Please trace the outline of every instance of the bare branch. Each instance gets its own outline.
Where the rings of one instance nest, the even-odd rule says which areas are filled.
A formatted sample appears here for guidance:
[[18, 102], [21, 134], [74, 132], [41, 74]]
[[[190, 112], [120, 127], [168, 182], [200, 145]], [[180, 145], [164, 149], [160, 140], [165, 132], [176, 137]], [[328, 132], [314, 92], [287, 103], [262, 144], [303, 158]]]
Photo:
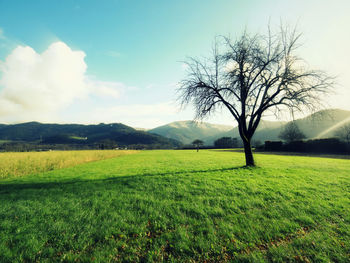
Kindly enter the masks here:
[[280, 32], [273, 34], [269, 26], [267, 36], [257, 34], [252, 36], [245, 31], [240, 38], [234, 41], [227, 37], [216, 38], [212, 51], [212, 57], [205, 59], [190, 58], [187, 62], [188, 68], [187, 77], [181, 82], [181, 86], [178, 91], [180, 95], [179, 99], [182, 105], [193, 104], [196, 111], [196, 118], [203, 118], [214, 112], [221, 107], [226, 107], [238, 123], [240, 135], [246, 147], [250, 149], [250, 141], [256, 130], [264, 113], [272, 108], [278, 111], [284, 108], [292, 112], [307, 109], [314, 109], [321, 104], [321, 96], [329, 92], [334, 85], [334, 78], [328, 76], [324, 71], [310, 70], [305, 62], [294, 53], [300, 46], [300, 35], [295, 28], [291, 30], [281, 24]]

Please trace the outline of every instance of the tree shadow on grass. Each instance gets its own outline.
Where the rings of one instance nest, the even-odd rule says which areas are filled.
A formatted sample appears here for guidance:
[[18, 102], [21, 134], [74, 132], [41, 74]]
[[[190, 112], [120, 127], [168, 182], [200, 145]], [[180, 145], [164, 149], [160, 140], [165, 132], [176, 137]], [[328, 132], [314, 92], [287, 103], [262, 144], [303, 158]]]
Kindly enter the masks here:
[[72, 185], [76, 185], [88, 183], [92, 183], [95, 185], [101, 183], [103, 184], [108, 183], [119, 184], [124, 184], [130, 181], [136, 181], [145, 179], [147, 177], [158, 177], [180, 175], [190, 175], [203, 174], [215, 172], [220, 172], [235, 171], [243, 169], [247, 169], [252, 170], [258, 168], [254, 167], [239, 166], [237, 167], [224, 168], [216, 169], [196, 170], [180, 171], [176, 172], [154, 173], [145, 173], [133, 175], [125, 176], [117, 176], [100, 179], [79, 179], [75, 178], [71, 179], [65, 179], [61, 181], [41, 181], [34, 178], [34, 182], [13, 181], [9, 182], [0, 183], [0, 195], [8, 193], [13, 193], [18, 191], [32, 189], [30, 190], [38, 189], [65, 188], [65, 186]]

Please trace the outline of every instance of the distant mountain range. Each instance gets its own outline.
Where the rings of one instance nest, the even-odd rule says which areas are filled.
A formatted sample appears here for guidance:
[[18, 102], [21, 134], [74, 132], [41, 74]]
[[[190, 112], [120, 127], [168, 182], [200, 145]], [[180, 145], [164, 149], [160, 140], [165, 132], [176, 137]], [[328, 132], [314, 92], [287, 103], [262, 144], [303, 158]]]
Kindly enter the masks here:
[[191, 144], [193, 140], [197, 139], [201, 139], [214, 136], [218, 134], [224, 134], [225, 132], [229, 132], [232, 128], [232, 126], [224, 125], [220, 125], [212, 124], [204, 122], [186, 121], [177, 121], [172, 123], [155, 128], [147, 131], [150, 133], [161, 135], [165, 137], [174, 139], [179, 141], [185, 144]]
[[93, 144], [100, 143], [107, 140], [115, 142], [118, 146], [141, 145], [156, 145], [167, 148], [172, 148], [181, 145], [181, 143], [173, 139], [164, 137], [160, 135], [148, 133], [144, 131], [135, 130], [134, 128], [118, 123], [92, 125], [70, 124], [45, 124], [37, 122], [30, 122], [26, 123], [9, 125], [0, 124], [0, 140], [7, 142], [24, 142], [48, 144]]
[[[69, 124], [45, 124], [37, 122], [32, 122], [10, 125], [0, 124], [0, 143], [9, 142], [21, 142], [41, 144], [77, 144], [86, 145], [97, 144], [107, 140], [113, 142], [119, 146], [142, 145], [153, 146], [149, 148], [172, 148], [181, 146], [183, 144], [191, 144], [195, 139], [199, 139], [203, 140], [205, 145], [212, 145], [216, 139], [223, 137], [239, 137], [238, 128], [227, 125], [218, 125], [204, 122], [184, 121], [178, 121], [149, 130], [135, 129], [120, 123], [103, 124], [93, 125]], [[320, 111], [301, 119], [295, 121], [302, 132], [306, 135], [307, 139], [334, 137], [334, 133], [336, 129], [349, 122], [350, 124], [350, 111], [333, 109]], [[288, 123], [281, 121], [270, 121], [262, 120], [252, 140], [263, 142], [267, 140], [280, 140], [278, 136], [283, 128]]]
[[[213, 145], [215, 140], [221, 137], [239, 137], [238, 129], [237, 127], [233, 128], [225, 125], [216, 125], [204, 122], [198, 123], [191, 121], [180, 121], [161, 126], [148, 131], [148, 132], [158, 134], [168, 138], [175, 139], [185, 144], [190, 144], [194, 139], [202, 139], [206, 145]], [[306, 136], [308, 139], [333, 137], [336, 129], [350, 121], [350, 111], [335, 109], [330, 109], [317, 112], [304, 118], [295, 121], [300, 129]], [[280, 140], [278, 136], [283, 128], [288, 123], [283, 121], [270, 121], [262, 120], [252, 140], [263, 142], [267, 140]]]

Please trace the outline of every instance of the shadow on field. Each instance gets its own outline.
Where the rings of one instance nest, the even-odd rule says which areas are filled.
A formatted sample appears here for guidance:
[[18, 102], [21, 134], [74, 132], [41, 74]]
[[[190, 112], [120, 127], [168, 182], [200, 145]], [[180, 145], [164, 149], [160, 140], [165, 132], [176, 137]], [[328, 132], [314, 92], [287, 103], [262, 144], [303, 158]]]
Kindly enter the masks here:
[[127, 176], [121, 176], [111, 177], [100, 179], [88, 179], [86, 180], [74, 178], [71, 180], [65, 180], [53, 182], [49, 181], [23, 182], [19, 181], [19, 182], [0, 183], [0, 195], [14, 193], [14, 191], [18, 191], [30, 189], [34, 190], [39, 189], [62, 188], [69, 185], [80, 185], [86, 183], [91, 183], [95, 185], [100, 183], [104, 183], [104, 184], [109, 182], [115, 184], [126, 184], [130, 181], [143, 181], [147, 177], [157, 177], [177, 175], [189, 175], [205, 173], [220, 172], [233, 171], [243, 169], [257, 169], [257, 167], [252, 168], [244, 166], [237, 166], [239, 167], [224, 168], [218, 169], [196, 170], [180, 171], [176, 172], [158, 173], [148, 173], [138, 174]]
[[[299, 152], [286, 152], [270, 151], [272, 152], [266, 151], [256, 151], [254, 148], [253, 151], [255, 154], [268, 155], [292, 156], [311, 157], [324, 158], [343, 159], [350, 159], [350, 155], [348, 154], [333, 154], [313, 153], [309, 153], [303, 152], [305, 153]], [[236, 148], [232, 149], [211, 149], [207, 151], [222, 152], [229, 152], [244, 153], [244, 149], [240, 148]]]

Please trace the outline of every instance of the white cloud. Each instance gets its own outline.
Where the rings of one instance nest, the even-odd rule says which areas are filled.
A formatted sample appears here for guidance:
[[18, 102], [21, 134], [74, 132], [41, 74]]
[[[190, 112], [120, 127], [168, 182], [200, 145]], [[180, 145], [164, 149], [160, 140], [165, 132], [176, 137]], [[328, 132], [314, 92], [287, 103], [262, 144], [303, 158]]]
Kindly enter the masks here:
[[146, 128], [155, 127], [162, 124], [169, 122], [172, 118], [178, 114], [179, 110], [173, 102], [161, 102], [163, 103], [149, 104], [140, 104], [124, 105], [98, 108], [89, 114], [89, 120], [86, 121], [92, 123], [104, 122], [106, 123], [119, 122], [135, 127], [139, 127]]
[[[36, 53], [31, 47], [25, 46], [18, 46], [6, 59], [4, 63], [2, 63], [1, 70], [3, 74], [0, 84], [3, 88], [0, 93], [0, 98], [1, 104], [6, 103], [12, 106], [11, 108], [22, 108], [28, 110], [42, 110], [40, 109], [53, 110], [59, 108], [70, 102], [76, 97], [82, 96], [86, 91], [85, 78], [84, 74], [87, 66], [84, 61], [85, 54], [80, 51], [72, 51], [67, 45], [62, 42], [56, 42], [41, 54]], [[7, 109], [1, 109], [0, 115], [6, 113]]]
[[0, 72], [2, 76], [0, 80], [0, 117], [1, 121], [20, 121], [48, 119], [50, 115], [54, 116], [57, 112], [73, 102], [75, 99], [87, 97], [89, 95], [107, 96], [114, 99], [120, 97], [120, 90], [125, 86], [121, 83], [107, 82], [96, 80], [86, 75], [87, 66], [84, 60], [86, 54], [82, 51], [77, 51], [73, 50], [63, 42], [55, 42], [48, 47], [43, 53], [39, 54], [32, 48], [28, 46], [17, 46], [7, 57], [4, 62], [0, 61]]

